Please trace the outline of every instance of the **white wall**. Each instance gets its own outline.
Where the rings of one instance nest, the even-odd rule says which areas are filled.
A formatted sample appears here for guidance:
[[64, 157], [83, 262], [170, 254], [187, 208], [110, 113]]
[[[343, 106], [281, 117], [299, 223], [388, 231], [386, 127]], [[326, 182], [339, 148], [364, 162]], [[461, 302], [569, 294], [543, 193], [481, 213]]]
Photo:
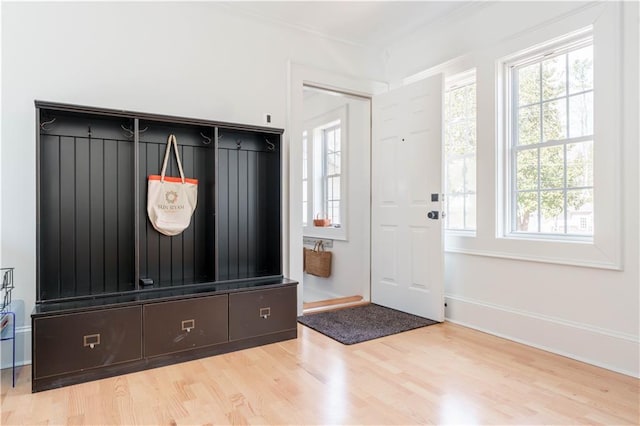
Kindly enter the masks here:
[[[618, 166], [622, 183], [622, 271], [552, 264], [449, 252], [445, 257], [446, 316], [449, 320], [634, 376], [640, 375], [639, 336], [639, 298], [640, 276], [638, 266], [639, 215], [638, 200], [638, 3], [629, 1], [621, 8], [624, 19], [622, 149], [623, 159]], [[542, 40], [570, 32], [588, 16], [598, 18], [619, 5], [612, 3], [602, 5], [549, 2], [500, 2], [486, 5], [473, 16], [441, 28], [416, 34], [390, 49], [387, 70], [393, 85], [400, 85], [403, 78], [433, 67], [445, 72], [466, 67], [477, 67], [478, 100], [478, 231], [475, 241], [478, 253], [496, 243], [496, 160], [497, 156], [496, 101], [496, 61], [510, 49], [521, 50], [531, 40]], [[613, 107], [613, 105], [596, 105], [596, 111]], [[603, 138], [595, 143], [611, 143], [611, 138]]]
[[[34, 99], [252, 124], [263, 124], [263, 113], [272, 113], [273, 127], [284, 127], [286, 122], [288, 64], [290, 60], [313, 67], [332, 70], [342, 74], [373, 78], [383, 74], [383, 65], [372, 52], [298, 31], [276, 27], [250, 17], [237, 15], [222, 4], [199, 2], [180, 3], [148, 2], [129, 3], [103, 2], [38, 3], [2, 2], [2, 151], [1, 162], [2, 233], [1, 237], [2, 265], [16, 266], [14, 299], [23, 301], [23, 309], [17, 322], [19, 327], [19, 360], [28, 360], [30, 356], [30, 315], [35, 299], [35, 214], [35, 124]], [[283, 151], [285, 165], [288, 154], [286, 144]], [[288, 209], [286, 191], [284, 209]]]
[[[370, 115], [370, 100], [355, 99], [318, 93], [304, 100], [304, 113], [306, 122], [343, 106], [347, 106], [347, 131], [346, 137], [347, 157], [347, 215], [346, 219], [347, 241], [333, 240], [332, 256], [332, 275], [326, 279], [307, 274], [303, 274], [303, 301], [307, 302], [348, 296], [361, 295], [364, 300], [369, 300], [370, 286], [370, 135], [371, 128]], [[308, 232], [303, 235], [317, 235], [312, 232]]]

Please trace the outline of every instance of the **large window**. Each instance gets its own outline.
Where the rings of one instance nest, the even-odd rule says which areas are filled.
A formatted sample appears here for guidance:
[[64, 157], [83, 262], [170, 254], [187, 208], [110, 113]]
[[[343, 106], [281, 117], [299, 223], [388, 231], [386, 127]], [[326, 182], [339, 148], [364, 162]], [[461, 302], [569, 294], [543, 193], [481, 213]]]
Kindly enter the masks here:
[[542, 52], [522, 57], [507, 65], [507, 81], [510, 103], [508, 122], [511, 128], [508, 133], [509, 147], [509, 223], [506, 229], [512, 234], [535, 234], [552, 238], [567, 237], [592, 237], [594, 232], [593, 169], [594, 135], [594, 110], [593, 45], [590, 37], [549, 48]]
[[471, 71], [453, 77], [447, 80], [446, 86], [444, 111], [445, 157], [445, 228], [449, 230], [468, 231], [475, 231], [476, 227], [476, 92], [475, 71]]

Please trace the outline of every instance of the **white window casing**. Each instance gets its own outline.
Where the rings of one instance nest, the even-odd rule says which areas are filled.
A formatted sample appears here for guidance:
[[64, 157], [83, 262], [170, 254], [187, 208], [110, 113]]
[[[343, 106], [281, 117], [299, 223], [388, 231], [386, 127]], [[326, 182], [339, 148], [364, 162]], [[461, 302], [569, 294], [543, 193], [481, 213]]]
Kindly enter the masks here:
[[[304, 126], [307, 137], [307, 154], [306, 161], [307, 179], [303, 181], [307, 188], [306, 192], [307, 200], [306, 218], [303, 217], [303, 236], [341, 240], [347, 240], [348, 218], [347, 180], [348, 176], [347, 164], [348, 128], [348, 104], [336, 109], [306, 121]], [[322, 216], [327, 214], [329, 198], [333, 192], [327, 188], [328, 181], [339, 177], [339, 212], [335, 216], [340, 218], [338, 226], [318, 227], [313, 225], [313, 220], [318, 214]], [[332, 132], [337, 129], [340, 135], [339, 174], [327, 175], [327, 148], [325, 138], [328, 132]]]
[[[476, 68], [478, 121], [477, 129], [478, 189], [476, 238], [469, 238], [462, 235], [446, 234], [445, 251], [495, 257], [618, 270], [622, 270], [622, 214], [624, 206], [621, 194], [622, 136], [622, 107], [624, 94], [622, 90], [622, 8], [620, 3], [597, 3], [576, 13], [524, 32], [495, 46], [468, 55], [457, 62]], [[509, 97], [505, 64], [512, 64], [524, 56], [547, 51], [551, 46], [583, 40], [590, 35], [593, 40], [594, 73], [593, 130], [593, 236], [572, 235], [567, 238], [550, 238], [545, 235], [511, 232], [509, 193], [512, 189], [508, 172], [510, 132], [508, 109]], [[574, 226], [578, 227], [585, 222], [576, 214]]]

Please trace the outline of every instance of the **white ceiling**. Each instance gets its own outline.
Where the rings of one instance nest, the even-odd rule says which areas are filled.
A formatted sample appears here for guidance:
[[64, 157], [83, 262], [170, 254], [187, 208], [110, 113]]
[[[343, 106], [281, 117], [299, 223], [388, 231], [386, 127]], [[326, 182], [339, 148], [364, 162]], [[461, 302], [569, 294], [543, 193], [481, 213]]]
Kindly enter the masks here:
[[279, 24], [299, 29], [355, 44], [379, 49], [383, 49], [421, 27], [440, 24], [467, 9], [472, 4], [483, 3], [477, 0], [475, 1], [308, 1], [304, 2], [268, 1], [229, 2], [225, 4], [231, 9]]

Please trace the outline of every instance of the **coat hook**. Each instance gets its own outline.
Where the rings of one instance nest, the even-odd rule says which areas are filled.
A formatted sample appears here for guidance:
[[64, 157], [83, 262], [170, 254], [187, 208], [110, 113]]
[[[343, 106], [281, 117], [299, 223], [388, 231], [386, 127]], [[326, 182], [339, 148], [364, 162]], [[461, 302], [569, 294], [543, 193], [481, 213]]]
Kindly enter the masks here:
[[45, 126], [52, 124], [56, 121], [56, 118], [51, 119], [53, 120], [43, 122], [40, 124], [41, 130], [46, 131], [51, 130]]
[[[126, 132], [128, 134], [127, 137], [133, 137], [134, 133], [134, 131], [129, 128], [128, 128], [123, 125], [121, 125], [122, 130]], [[148, 129], [148, 127], [143, 128], [145, 129], [139, 130], [138, 134], [139, 133], [140, 134], [146, 132]]]
[[128, 137], [132, 137], [134, 134], [134, 132], [130, 129], [126, 127], [123, 125], [121, 125], [122, 130], [126, 132]]
[[205, 135], [201, 132], [200, 131], [200, 136], [205, 139], [202, 143], [206, 145], [208, 145], [212, 142], [212, 138]]
[[267, 150], [270, 151], [274, 151], [275, 149], [275, 144], [271, 142], [266, 138], [264, 138], [266, 143], [267, 143]]

